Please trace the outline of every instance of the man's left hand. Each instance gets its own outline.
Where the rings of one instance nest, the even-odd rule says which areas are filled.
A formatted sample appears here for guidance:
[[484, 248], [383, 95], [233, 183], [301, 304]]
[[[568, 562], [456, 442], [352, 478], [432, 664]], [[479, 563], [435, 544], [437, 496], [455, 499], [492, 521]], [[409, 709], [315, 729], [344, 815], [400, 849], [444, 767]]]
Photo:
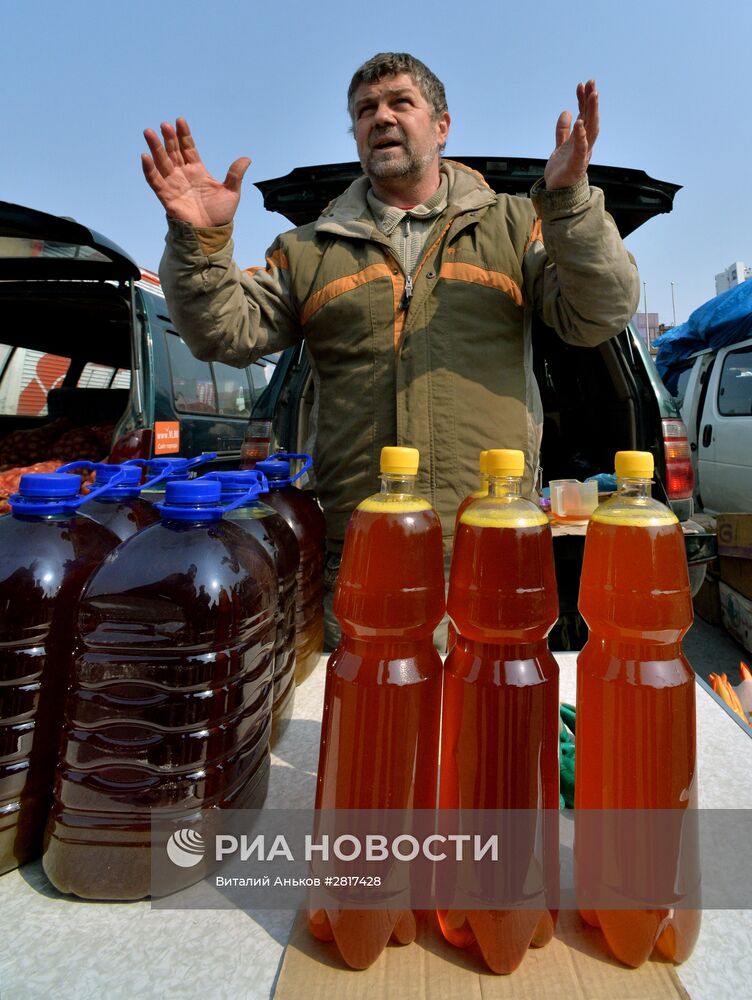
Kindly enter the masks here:
[[578, 83], [577, 94], [579, 114], [571, 128], [572, 113], [565, 111], [561, 113], [556, 124], [556, 147], [545, 166], [544, 179], [547, 191], [574, 186], [585, 176], [592, 153], [592, 149], [599, 132], [598, 94], [594, 80], [589, 80], [586, 84]]

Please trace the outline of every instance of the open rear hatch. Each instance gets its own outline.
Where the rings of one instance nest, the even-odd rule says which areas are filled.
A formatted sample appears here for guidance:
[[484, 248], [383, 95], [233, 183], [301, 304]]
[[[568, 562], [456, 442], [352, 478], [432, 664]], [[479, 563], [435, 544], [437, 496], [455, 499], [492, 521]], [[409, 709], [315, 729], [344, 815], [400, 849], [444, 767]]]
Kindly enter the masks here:
[[133, 282], [141, 276], [138, 266], [122, 249], [103, 236], [74, 221], [5, 202], [0, 202], [0, 435], [0, 471], [4, 479], [0, 493], [6, 494], [14, 489], [22, 470], [48, 471], [73, 458], [100, 461], [108, 456], [113, 428], [128, 404], [131, 369], [132, 322], [131, 301]]
[[141, 275], [136, 263], [122, 249], [102, 235], [68, 218], [60, 217], [6, 202], [0, 201], [0, 278], [5, 281], [17, 279], [90, 280], [116, 281], [137, 280]]
[[[267, 210], [280, 213], [297, 226], [314, 221], [325, 207], [363, 172], [358, 162], [298, 167], [283, 177], [258, 182], [256, 186], [262, 193]], [[603, 190], [606, 205], [624, 238], [655, 215], [672, 211], [674, 197], [682, 186], [654, 179], [641, 170], [591, 164], [588, 171], [590, 183]], [[529, 158], [451, 156], [449, 159], [458, 161], [479, 172], [495, 192], [527, 197], [533, 184], [543, 176], [546, 160]]]

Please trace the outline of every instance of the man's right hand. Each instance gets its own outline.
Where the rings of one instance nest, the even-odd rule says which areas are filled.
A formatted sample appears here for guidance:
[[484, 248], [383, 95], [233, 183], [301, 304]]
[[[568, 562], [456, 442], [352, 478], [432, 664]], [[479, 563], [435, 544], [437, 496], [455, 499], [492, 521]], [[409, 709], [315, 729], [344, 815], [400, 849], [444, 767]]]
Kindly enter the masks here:
[[222, 184], [209, 174], [202, 162], [185, 119], [177, 117], [175, 129], [167, 122], [161, 124], [164, 146], [153, 129], [145, 129], [144, 135], [151, 154], [142, 154], [142, 166], [146, 179], [170, 217], [190, 223], [197, 227], [215, 227], [227, 224], [232, 220], [239, 204], [242, 179], [251, 162], [248, 157], [241, 157], [232, 163]]

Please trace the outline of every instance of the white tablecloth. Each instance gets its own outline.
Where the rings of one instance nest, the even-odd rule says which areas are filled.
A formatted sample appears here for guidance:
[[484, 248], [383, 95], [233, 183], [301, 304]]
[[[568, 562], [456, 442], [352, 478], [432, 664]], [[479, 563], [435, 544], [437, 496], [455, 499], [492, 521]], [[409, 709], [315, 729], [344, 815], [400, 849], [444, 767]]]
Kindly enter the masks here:
[[[89, 903], [64, 897], [51, 888], [38, 861], [0, 877], [0, 908], [3, 946], [0, 958], [0, 999], [7, 1000], [255, 1000], [270, 998], [295, 914], [271, 911], [246, 913], [235, 910], [152, 910], [150, 903]], [[706, 808], [752, 808], [752, 740], [703, 688], [698, 688], [698, 729], [700, 805]], [[677, 970], [693, 1000], [718, 1000], [748, 996], [752, 930], [752, 911], [705, 911], [699, 942], [691, 959]], [[273, 756], [268, 805], [276, 807], [305, 806], [313, 802], [326, 660], [322, 659], [313, 675], [297, 690], [294, 717]], [[561, 667], [561, 701], [574, 701], [576, 654], [556, 654]]]

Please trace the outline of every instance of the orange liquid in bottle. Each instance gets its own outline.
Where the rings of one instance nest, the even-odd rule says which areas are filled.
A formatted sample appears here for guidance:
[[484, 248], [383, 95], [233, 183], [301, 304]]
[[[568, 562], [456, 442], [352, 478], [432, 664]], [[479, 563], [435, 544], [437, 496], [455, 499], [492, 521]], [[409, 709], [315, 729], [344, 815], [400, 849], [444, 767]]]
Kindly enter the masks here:
[[[453, 534], [453, 538], [457, 537], [460, 522], [462, 515], [467, 508], [474, 500], [483, 498], [488, 495], [488, 477], [482, 465], [481, 474], [481, 484], [480, 488], [466, 496], [460, 503], [455, 518]], [[448, 623], [447, 640], [447, 654], [451, 651], [456, 641], [456, 629], [451, 619]]]
[[[550, 529], [544, 514], [524, 512], [530, 524], [514, 527], [512, 521], [481, 519], [494, 526], [483, 527], [472, 515], [474, 510], [493, 510], [491, 499], [469, 507], [455, 537], [447, 610], [457, 630], [457, 640], [445, 663], [441, 748], [440, 809], [543, 810], [543, 858], [536, 858], [535, 829], [530, 830], [527, 842], [516, 825], [513, 855], [502, 876], [505, 895], [512, 890], [521, 901], [534, 883], [540, 895], [545, 878], [558, 877], [558, 669], [545, 638], [559, 616]], [[439, 923], [447, 941], [464, 948], [476, 941], [487, 964], [495, 973], [510, 973], [520, 964], [530, 944], [544, 945], [552, 938], [556, 913], [528, 904], [528, 908], [439, 911]]]
[[[693, 620], [682, 533], [671, 511], [648, 499], [652, 516], [632, 517], [611, 507], [617, 497], [597, 510], [588, 527], [581, 580], [580, 610], [590, 629], [590, 637], [578, 660], [575, 809], [688, 809], [697, 805], [696, 773], [695, 688], [693, 671], [683, 654], [680, 641]], [[638, 966], [648, 959], [655, 946], [666, 959], [679, 963], [690, 956], [700, 928], [700, 910], [674, 909], [581, 910], [584, 920], [594, 926], [600, 926], [613, 955], [627, 965]], [[631, 850], [605, 859], [611, 867], [610, 885], [615, 867], [630, 865]]]
[[[442, 534], [438, 516], [426, 502], [414, 497], [385, 505], [378, 496], [366, 501], [355, 511], [349, 523], [333, 607], [342, 627], [342, 641], [328, 662], [316, 801], [317, 809], [435, 809], [442, 674], [441, 658], [432, 643], [432, 632], [444, 614]], [[326, 909], [313, 912], [308, 919], [311, 932], [321, 940], [334, 940], [345, 962], [353, 968], [365, 968], [374, 962], [390, 939], [407, 944], [415, 937], [415, 916], [411, 910]]]

